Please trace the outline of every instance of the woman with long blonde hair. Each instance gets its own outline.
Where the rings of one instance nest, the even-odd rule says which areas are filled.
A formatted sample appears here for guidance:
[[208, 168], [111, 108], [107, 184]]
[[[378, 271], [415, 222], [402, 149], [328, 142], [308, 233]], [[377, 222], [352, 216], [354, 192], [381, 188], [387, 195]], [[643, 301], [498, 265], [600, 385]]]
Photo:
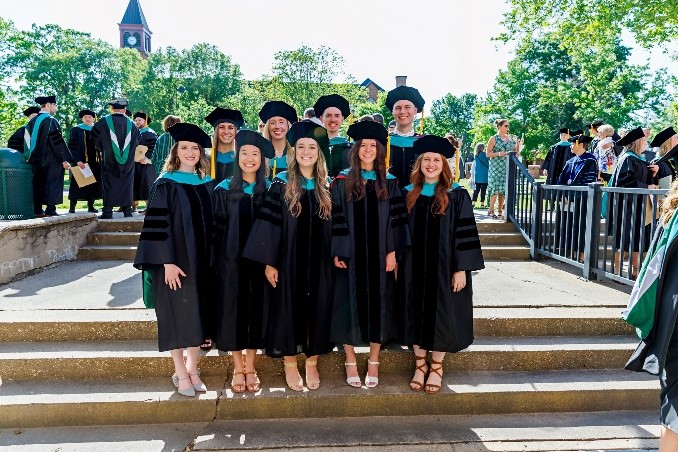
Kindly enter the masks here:
[[331, 313], [331, 219], [332, 207], [326, 166], [323, 152], [327, 152], [329, 145], [326, 129], [313, 123], [304, 121], [294, 124], [286, 135], [293, 147], [289, 155], [289, 165], [286, 171], [278, 173], [273, 179], [253, 227], [243, 253], [244, 257], [265, 265], [266, 286], [265, 303], [269, 308], [266, 341], [266, 355], [273, 357], [283, 357], [286, 383], [293, 391], [302, 391], [305, 385], [297, 368], [297, 354], [305, 354], [305, 377], [307, 389], [314, 390], [321, 386], [317, 365], [319, 355], [329, 353], [333, 347], [329, 340]]
[[287, 138], [287, 134], [292, 124], [296, 123], [298, 119], [296, 111], [292, 106], [282, 101], [267, 101], [259, 112], [260, 119], [264, 124], [262, 135], [271, 142], [275, 150], [275, 156], [267, 160], [270, 170], [271, 178], [275, 177], [278, 173], [286, 170], [290, 161], [288, 155], [292, 152], [292, 147]]

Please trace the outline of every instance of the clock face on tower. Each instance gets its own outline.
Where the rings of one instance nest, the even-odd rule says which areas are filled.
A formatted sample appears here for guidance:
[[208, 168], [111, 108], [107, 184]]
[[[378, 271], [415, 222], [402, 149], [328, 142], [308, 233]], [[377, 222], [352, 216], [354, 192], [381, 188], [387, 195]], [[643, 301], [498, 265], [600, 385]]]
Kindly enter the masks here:
[[127, 41], [128, 45], [132, 47], [136, 45], [137, 43], [137, 39], [133, 36], [129, 36], [127, 39]]

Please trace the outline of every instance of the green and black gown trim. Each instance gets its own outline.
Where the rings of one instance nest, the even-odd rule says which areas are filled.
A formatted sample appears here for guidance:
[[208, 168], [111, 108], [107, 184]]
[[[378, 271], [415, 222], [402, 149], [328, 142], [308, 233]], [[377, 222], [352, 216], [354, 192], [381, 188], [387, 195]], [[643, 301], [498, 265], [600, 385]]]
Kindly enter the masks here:
[[392, 251], [401, 252], [410, 245], [405, 204], [397, 179], [387, 172], [386, 181], [388, 198], [382, 201], [378, 199], [375, 191], [376, 175], [374, 171], [361, 171], [365, 184], [365, 197], [356, 201], [348, 200], [346, 192], [346, 180], [349, 170], [344, 170], [333, 181], [331, 188], [333, 205], [332, 220], [332, 256], [337, 256], [348, 265], [346, 269], [334, 268], [335, 287], [333, 296], [334, 302], [331, 336], [332, 342], [357, 346], [372, 343], [402, 342], [402, 298], [396, 297], [395, 272], [386, 272], [386, 255]]
[[[210, 269], [213, 216], [212, 197], [215, 182], [209, 177], [200, 178], [197, 174], [177, 171], [162, 173], [153, 186], [133, 266], [144, 272], [144, 300], [147, 306], [155, 305], [158, 330], [158, 346], [160, 351], [200, 346], [205, 337], [213, 337], [215, 332], [210, 325], [215, 323], [216, 309]], [[172, 291], [164, 281], [164, 264], [176, 264], [187, 276], [181, 278], [181, 288]]]
[[165, 162], [170, 153], [172, 147], [175, 143], [175, 141], [169, 133], [165, 132], [159, 136], [156, 142], [152, 157], [151, 162], [155, 169], [157, 174], [162, 173]]
[[266, 328], [266, 354], [272, 357], [291, 356], [303, 353], [310, 356], [328, 353], [334, 348], [329, 339], [331, 316], [331, 282], [332, 260], [330, 253], [332, 223], [319, 217], [318, 202], [315, 197], [313, 180], [303, 180], [301, 199], [301, 214], [297, 217], [293, 216], [285, 199], [285, 191], [287, 184], [287, 172], [281, 172], [274, 178], [258, 214], [243, 253], [244, 258], [278, 269], [278, 282], [275, 289], [266, 281], [265, 302], [269, 310]]
[[[473, 342], [473, 306], [472, 271], [484, 269], [484, 262], [471, 200], [466, 190], [458, 186], [447, 192], [449, 203], [443, 215], [432, 214], [435, 184], [424, 184], [422, 191], [409, 215], [409, 229], [412, 245], [403, 255], [399, 264], [399, 282], [402, 281], [403, 289], [400, 294], [405, 297], [405, 345], [419, 345], [426, 350], [446, 352], [457, 352], [466, 348]], [[459, 271], [466, 271], [466, 287], [455, 294], [451, 288], [452, 274]], [[412, 190], [411, 184], [405, 190]]]
[[[230, 177], [217, 185], [214, 194], [214, 215], [215, 221], [212, 258], [215, 275], [215, 291], [217, 303], [217, 326], [214, 341], [218, 349], [224, 351], [236, 351], [246, 349], [263, 349], [268, 310], [265, 304], [265, 290], [268, 283], [265, 276], [265, 265], [242, 257], [243, 251], [266, 193], [254, 195], [255, 182], [250, 184], [243, 182], [241, 191], [232, 190]], [[270, 181], [266, 181], [266, 190], [270, 185]]]

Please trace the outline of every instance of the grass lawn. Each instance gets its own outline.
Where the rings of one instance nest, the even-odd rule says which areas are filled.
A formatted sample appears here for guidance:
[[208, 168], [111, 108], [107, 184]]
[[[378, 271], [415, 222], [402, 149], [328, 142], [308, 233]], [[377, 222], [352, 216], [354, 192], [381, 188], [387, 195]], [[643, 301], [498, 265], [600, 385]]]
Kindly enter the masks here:
[[[69, 210], [70, 206], [70, 202], [66, 193], [65, 193], [63, 197], [63, 203], [56, 206], [58, 210], [59, 209]], [[76, 211], [87, 211], [87, 201], [78, 201], [76, 205]], [[69, 190], [70, 186], [69, 172], [66, 170], [64, 180], [64, 189], [65, 191]], [[100, 211], [103, 207], [103, 203], [101, 199], [99, 199], [94, 201], [94, 207]], [[139, 201], [137, 209], [142, 210], [146, 208], [146, 201]]]

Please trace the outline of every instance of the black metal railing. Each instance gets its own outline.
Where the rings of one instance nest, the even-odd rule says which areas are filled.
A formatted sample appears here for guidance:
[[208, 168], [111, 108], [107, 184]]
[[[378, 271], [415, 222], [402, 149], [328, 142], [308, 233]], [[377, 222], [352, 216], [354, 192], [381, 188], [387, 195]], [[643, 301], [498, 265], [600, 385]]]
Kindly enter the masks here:
[[667, 190], [606, 187], [599, 183], [593, 183], [586, 186], [576, 186], [548, 185], [534, 180], [516, 156], [510, 155], [507, 172], [507, 219], [517, 226], [530, 245], [533, 260], [543, 255], [580, 268], [585, 279], [601, 279], [608, 278], [629, 285], [633, 284], [656, 229], [660, 203]]

